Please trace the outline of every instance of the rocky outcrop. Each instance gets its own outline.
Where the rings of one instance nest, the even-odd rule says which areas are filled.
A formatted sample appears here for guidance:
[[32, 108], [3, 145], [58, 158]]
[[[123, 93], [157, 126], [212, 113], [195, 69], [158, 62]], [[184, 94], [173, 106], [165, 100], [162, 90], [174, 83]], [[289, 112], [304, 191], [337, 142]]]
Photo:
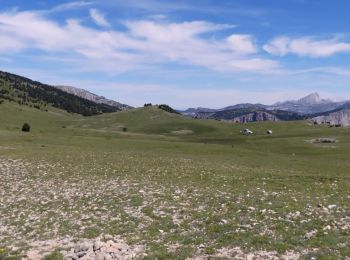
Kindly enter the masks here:
[[266, 112], [261, 111], [258, 111], [254, 112], [233, 118], [232, 121], [239, 123], [260, 122], [258, 121], [279, 121], [279, 120], [276, 116]]
[[97, 95], [86, 90], [74, 87], [68, 86], [55, 86], [61, 90], [66, 92], [80, 97], [94, 102], [100, 104], [105, 104], [124, 110], [132, 108], [133, 107], [127, 106], [129, 105], [122, 104], [116, 101], [108, 99], [102, 96]]
[[311, 119], [315, 124], [327, 124], [333, 126], [338, 126], [349, 127], [350, 125], [350, 109], [346, 109], [331, 113], [324, 115], [318, 116]]
[[78, 242], [73, 242], [73, 239], [69, 238], [50, 240], [38, 242], [31, 244], [31, 248], [25, 254], [21, 259], [31, 260], [42, 259], [56, 251], [62, 256], [64, 260], [99, 260], [126, 259], [124, 260], [138, 259], [146, 256], [145, 252], [145, 247], [140, 245], [129, 245], [122, 239], [106, 235], [105, 236], [101, 236], [95, 239], [85, 239]]

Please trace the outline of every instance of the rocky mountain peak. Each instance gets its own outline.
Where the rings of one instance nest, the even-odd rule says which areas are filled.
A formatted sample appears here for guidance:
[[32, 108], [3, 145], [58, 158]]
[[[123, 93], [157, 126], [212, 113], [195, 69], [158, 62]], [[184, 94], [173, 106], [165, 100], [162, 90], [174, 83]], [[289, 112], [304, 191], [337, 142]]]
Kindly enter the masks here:
[[319, 94], [317, 93], [312, 93], [298, 100], [298, 103], [303, 104], [318, 104], [322, 102], [323, 100], [321, 99]]

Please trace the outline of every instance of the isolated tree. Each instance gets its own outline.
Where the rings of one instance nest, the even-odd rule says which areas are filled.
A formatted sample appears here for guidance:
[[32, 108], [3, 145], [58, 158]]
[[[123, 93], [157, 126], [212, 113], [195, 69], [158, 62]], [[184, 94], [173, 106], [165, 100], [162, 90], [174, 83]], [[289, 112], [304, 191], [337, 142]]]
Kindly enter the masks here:
[[22, 131], [25, 132], [30, 132], [30, 128], [31, 128], [29, 124], [28, 123], [24, 123], [22, 127]]

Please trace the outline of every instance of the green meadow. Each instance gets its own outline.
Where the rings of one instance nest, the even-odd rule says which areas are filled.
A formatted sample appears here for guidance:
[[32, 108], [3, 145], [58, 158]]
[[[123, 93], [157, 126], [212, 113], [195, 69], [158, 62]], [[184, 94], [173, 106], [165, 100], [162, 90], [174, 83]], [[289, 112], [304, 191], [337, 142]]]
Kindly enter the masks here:
[[[343, 259], [350, 256], [350, 130], [346, 128], [332, 128], [325, 126], [315, 126], [306, 121], [236, 124], [211, 120], [196, 120], [168, 113], [155, 107], [150, 107], [88, 117], [70, 114], [50, 107], [48, 112], [3, 101], [0, 108], [0, 259], [20, 259], [36, 242], [67, 237], [77, 241], [82, 238], [93, 239], [102, 235], [118, 236], [130, 245], [143, 245], [145, 250], [140, 259], [184, 259], [195, 257], [224, 259], [247, 254], [279, 258], [286, 257], [308, 259]], [[335, 138], [335, 143], [315, 143], [316, 138]], [[20, 131], [24, 122], [30, 123], [31, 130], [28, 134]], [[253, 130], [255, 135], [241, 135], [240, 131], [246, 128]], [[271, 136], [265, 133], [270, 129], [274, 132]]]

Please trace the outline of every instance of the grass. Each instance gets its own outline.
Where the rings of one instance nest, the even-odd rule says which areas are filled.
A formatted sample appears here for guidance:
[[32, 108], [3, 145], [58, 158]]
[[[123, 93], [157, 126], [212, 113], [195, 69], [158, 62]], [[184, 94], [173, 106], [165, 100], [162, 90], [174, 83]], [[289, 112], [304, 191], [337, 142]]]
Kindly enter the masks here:
[[[311, 257], [337, 259], [349, 256], [350, 236], [350, 181], [349, 170], [350, 140], [349, 129], [331, 128], [309, 125], [306, 121], [266, 123], [233, 124], [207, 120], [192, 120], [151, 107], [86, 118], [51, 109], [49, 113], [4, 102], [0, 107], [0, 167], [1, 171], [0, 190], [1, 204], [0, 213], [2, 226], [7, 228], [0, 234], [0, 248], [6, 248], [6, 253], [14, 246], [25, 251], [31, 242], [50, 239], [54, 237], [93, 238], [102, 234], [119, 235], [131, 244], [145, 245], [148, 259], [186, 258], [197, 255], [238, 254], [239, 250], [245, 253], [263, 251], [280, 256], [290, 251], [301, 257], [307, 258]], [[309, 140], [323, 137], [337, 138], [338, 143], [326, 144], [312, 144]], [[258, 134], [251, 136], [239, 135], [240, 129], [248, 127]], [[20, 128], [25, 121], [33, 127], [31, 133], [21, 133]], [[271, 136], [265, 134], [268, 128], [275, 133]]]

